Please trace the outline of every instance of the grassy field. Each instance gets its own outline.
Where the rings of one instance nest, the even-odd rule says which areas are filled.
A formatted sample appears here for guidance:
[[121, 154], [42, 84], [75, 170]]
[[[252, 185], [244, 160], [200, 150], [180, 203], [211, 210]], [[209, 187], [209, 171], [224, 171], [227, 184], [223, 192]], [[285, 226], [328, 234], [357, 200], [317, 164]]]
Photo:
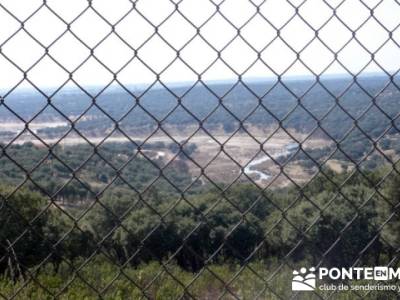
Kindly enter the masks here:
[[[69, 266], [64, 265], [56, 272], [51, 266], [47, 266], [38, 273], [32, 272], [36, 275], [35, 280], [30, 280], [29, 275], [14, 282], [4, 278], [0, 278], [0, 295], [6, 298], [16, 295], [15, 299], [27, 299], [40, 300], [57, 298], [62, 300], [71, 299], [108, 299], [112, 300], [135, 299], [155, 299], [159, 300], [180, 299], [242, 299], [246, 300], [259, 299], [263, 300], [286, 299], [319, 299], [331, 296], [331, 299], [348, 300], [361, 298], [366, 299], [395, 299], [395, 294], [388, 292], [375, 292], [355, 291], [337, 292], [316, 290], [315, 292], [291, 292], [292, 269], [285, 265], [281, 268], [278, 264], [261, 262], [251, 263], [246, 267], [229, 264], [208, 266], [196, 274], [185, 271], [174, 265], [168, 265], [164, 266], [155, 262], [133, 268], [129, 267], [119, 268], [109, 263], [101, 262], [96, 259], [86, 265], [74, 276], [69, 275], [71, 270]], [[318, 281], [317, 286], [323, 284]], [[76, 267], [80, 264], [76, 263]]]

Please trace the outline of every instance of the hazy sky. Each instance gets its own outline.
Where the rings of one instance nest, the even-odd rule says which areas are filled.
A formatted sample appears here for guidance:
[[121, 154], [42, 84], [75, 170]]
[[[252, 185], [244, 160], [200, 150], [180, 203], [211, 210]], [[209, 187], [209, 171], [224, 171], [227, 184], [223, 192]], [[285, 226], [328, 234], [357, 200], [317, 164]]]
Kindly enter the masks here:
[[[299, 61], [304, 62], [313, 72], [320, 73], [334, 60], [334, 55], [326, 47], [338, 52], [352, 37], [351, 30], [357, 30], [356, 35], [359, 43], [354, 40], [338, 53], [337, 59], [353, 72], [358, 72], [371, 60], [371, 56], [363, 47], [375, 53], [375, 59], [383, 68], [394, 71], [400, 68], [400, 28], [400, 5], [394, 0], [344, 0], [326, 0], [336, 11], [337, 17], [332, 16], [335, 11], [321, 0], [307, 0], [298, 10], [298, 14], [286, 25], [287, 21], [295, 15], [295, 7], [304, 1], [292, 0], [293, 7], [286, 0], [225, 0], [220, 6], [220, 13], [216, 12], [216, 6], [210, 0], [183, 0], [178, 4], [179, 12], [174, 12], [175, 7], [172, 0], [137, 0], [135, 8], [129, 0], [93, 0], [92, 5], [109, 23], [114, 24], [127, 14], [114, 28], [130, 47], [114, 34], [98, 44], [111, 30], [111, 26], [88, 7], [88, 0], [47, 0], [47, 5], [66, 22], [70, 22], [83, 13], [71, 26], [72, 35], [69, 31], [59, 38], [67, 29], [67, 25], [57, 17], [46, 7], [41, 8], [35, 15], [24, 23], [24, 27], [42, 46], [22, 30], [19, 22], [9, 14], [7, 10], [20, 20], [24, 20], [44, 3], [40, 0], [0, 0], [0, 44], [2, 53], [24, 70], [29, 70], [28, 78], [40, 87], [62, 85], [68, 78], [68, 73], [56, 64], [53, 59], [62, 64], [68, 72], [75, 71], [72, 78], [84, 85], [108, 84], [114, 76], [92, 57], [76, 70], [76, 68], [90, 56], [90, 48], [95, 46], [94, 55], [113, 72], [119, 71], [117, 76], [120, 81], [127, 84], [151, 82], [157, 78], [154, 72], [162, 72], [159, 79], [168, 82], [197, 80], [197, 75], [193, 72], [202, 73], [203, 80], [229, 79], [237, 77], [238, 72], [246, 77], [273, 76], [274, 72], [287, 75], [311, 75], [310, 71]], [[0, 55], [0, 89], [12, 87], [20, 81], [23, 76], [21, 71], [10, 63], [4, 56]], [[330, 74], [347, 72], [336, 62], [325, 72]], [[373, 62], [364, 72], [379, 71], [379, 67]], [[319, 31], [319, 38], [303, 49], [316, 35], [313, 29], [318, 29], [325, 24]], [[241, 27], [240, 34], [230, 45], [226, 46], [238, 33], [234, 26]], [[149, 22], [158, 25], [158, 32], [165, 40], [155, 34], [155, 28]], [[201, 28], [198, 35], [194, 26], [199, 26], [209, 19]], [[185, 45], [176, 61], [177, 53], [173, 48], [180, 49]], [[381, 2], [372, 12], [381, 25], [371, 16], [371, 9]], [[45, 55], [44, 47], [48, 47], [51, 58]], [[297, 59], [294, 51], [302, 51]], [[394, 31], [391, 39], [387, 30]], [[216, 55], [222, 48], [220, 60]], [[231, 70], [223, 63], [230, 64]], [[277, 39], [278, 28], [281, 35]], [[31, 68], [39, 58], [39, 63]]]

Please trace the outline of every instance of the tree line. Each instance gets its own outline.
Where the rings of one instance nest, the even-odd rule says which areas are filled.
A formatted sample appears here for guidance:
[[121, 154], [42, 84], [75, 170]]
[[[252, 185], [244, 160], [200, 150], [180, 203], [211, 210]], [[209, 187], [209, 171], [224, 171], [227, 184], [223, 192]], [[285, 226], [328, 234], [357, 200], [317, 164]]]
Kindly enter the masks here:
[[[133, 266], [154, 261], [162, 262], [172, 256], [177, 264], [183, 269], [194, 272], [203, 267], [205, 260], [216, 264], [235, 263], [241, 264], [252, 261], [282, 257], [291, 250], [295, 249], [290, 258], [294, 261], [311, 261], [315, 263], [325, 255], [324, 265], [349, 266], [358, 258], [367, 263], [378, 264], [392, 259], [399, 244], [399, 216], [390, 216], [400, 200], [400, 181], [398, 176], [390, 177], [384, 185], [379, 185], [379, 171], [371, 172], [366, 179], [362, 174], [349, 175], [345, 173], [341, 175], [325, 169], [325, 175], [320, 175], [302, 191], [293, 187], [264, 192], [251, 185], [237, 185], [224, 192], [213, 189], [189, 195], [172, 195], [156, 189], [152, 189], [141, 195], [122, 190], [106, 193], [95, 201], [87, 212], [69, 210], [49, 201], [45, 196], [27, 189], [21, 189], [15, 192], [4, 185], [1, 189], [0, 232], [1, 250], [0, 272], [12, 275], [30, 269], [44, 261], [57, 269], [65, 260], [72, 264], [95, 253], [103, 255], [120, 265], [129, 264]], [[346, 180], [338, 194], [338, 184]], [[325, 253], [333, 243], [335, 248]], [[372, 184], [377, 184], [378, 194]], [[367, 251], [361, 252], [369, 244]], [[381, 224], [388, 222], [382, 229]]]

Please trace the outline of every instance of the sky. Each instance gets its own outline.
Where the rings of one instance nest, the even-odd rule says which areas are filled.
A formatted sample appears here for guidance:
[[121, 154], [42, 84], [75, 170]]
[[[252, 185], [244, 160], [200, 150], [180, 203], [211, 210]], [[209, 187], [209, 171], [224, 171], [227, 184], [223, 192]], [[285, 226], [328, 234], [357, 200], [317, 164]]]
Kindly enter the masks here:
[[[321, 74], [342, 74], [348, 72], [341, 64], [354, 73], [380, 72], [380, 67], [395, 73], [400, 67], [400, 4], [394, 0], [343, 0], [307, 0], [301, 5], [303, 1], [267, 0], [212, 0], [138, 0], [134, 6], [130, 0], [92, 0], [92, 9], [86, 0], [47, 0], [47, 7], [42, 5], [44, 0], [0, 0], [0, 89], [11, 89], [23, 79], [23, 71], [37, 87], [57, 87], [69, 80], [69, 72], [73, 72], [73, 78], [82, 85], [106, 85], [113, 80], [112, 72], [117, 73], [116, 77], [122, 84], [135, 84], [150, 83], [157, 79], [157, 73], [163, 82], [195, 81], [200, 73], [203, 80], [216, 80], [235, 79], [240, 75], [244, 78], [270, 77], [279, 74], [290, 76]], [[117, 34], [109, 35], [113, 24]], [[352, 30], [356, 30], [356, 40], [352, 38]], [[96, 58], [90, 56], [90, 48], [94, 48], [93, 54]], [[374, 62], [370, 63], [371, 53], [374, 53]], [[319, 40], [314, 38], [317, 29]], [[24, 81], [21, 87], [30, 85]], [[332, 51], [337, 53], [336, 61]], [[66, 26], [71, 23], [69, 32]]]

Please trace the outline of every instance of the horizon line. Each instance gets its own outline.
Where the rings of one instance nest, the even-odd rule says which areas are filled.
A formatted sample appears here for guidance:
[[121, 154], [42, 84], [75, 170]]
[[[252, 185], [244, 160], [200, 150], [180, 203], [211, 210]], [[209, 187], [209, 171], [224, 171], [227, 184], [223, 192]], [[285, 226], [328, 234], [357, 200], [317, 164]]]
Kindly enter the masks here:
[[[242, 78], [238, 77], [234, 77], [222, 79], [198, 80], [188, 81], [162, 81], [158, 80], [151, 82], [122, 84], [127, 87], [144, 88], [151, 85], [155, 88], [160, 89], [163, 85], [168, 85], [172, 88], [178, 88], [187, 86], [196, 83], [201, 82], [212, 85], [221, 84], [228, 84], [234, 82], [240, 82], [238, 81], [253, 83], [259, 83], [263, 81], [270, 82], [277, 81], [280, 76], [281, 80], [290, 81], [308, 81], [315, 80], [317, 77], [330, 80], [350, 78], [353, 77], [358, 78], [381, 77], [390, 77], [386, 72], [367, 72], [356, 76], [348, 73], [334, 73], [317, 75], [292, 75], [270, 76], [253, 76]], [[0, 88], [0, 93], [5, 92], [9, 93], [18, 89], [20, 90], [16, 92], [28, 92], [31, 90], [38, 90], [29, 83], [30, 87], [26, 86], [20, 87], [20, 86], [8, 88]], [[46, 86], [40, 89], [44, 91], [51, 89], [57, 89], [62, 86], [61, 90], [66, 88], [70, 90], [80, 89], [74, 82], [68, 82], [67, 83], [59, 86]], [[81, 86], [85, 89], [92, 89], [102, 87], [100, 84], [82, 84]], [[122, 86], [113, 79], [112, 82], [108, 85], [106, 89], [111, 88], [117, 88]], [[392, 77], [400, 77], [400, 74], [393, 72]]]

